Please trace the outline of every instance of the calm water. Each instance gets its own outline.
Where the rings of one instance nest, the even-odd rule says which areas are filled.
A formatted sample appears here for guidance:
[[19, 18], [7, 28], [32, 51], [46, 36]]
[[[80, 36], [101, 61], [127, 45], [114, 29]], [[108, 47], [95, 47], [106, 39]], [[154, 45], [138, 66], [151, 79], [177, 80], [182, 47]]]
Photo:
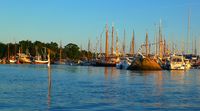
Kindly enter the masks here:
[[50, 70], [44, 65], [0, 65], [0, 111], [37, 110], [47, 111], [49, 110], [53, 111], [68, 110], [100, 110], [98, 111], [107, 110], [114, 110], [118, 111], [125, 110], [195, 110], [200, 110], [200, 70], [180, 71], [167, 71], [145, 72], [118, 70], [114, 68], [94, 67], [72, 66], [59, 65], [51, 66]]

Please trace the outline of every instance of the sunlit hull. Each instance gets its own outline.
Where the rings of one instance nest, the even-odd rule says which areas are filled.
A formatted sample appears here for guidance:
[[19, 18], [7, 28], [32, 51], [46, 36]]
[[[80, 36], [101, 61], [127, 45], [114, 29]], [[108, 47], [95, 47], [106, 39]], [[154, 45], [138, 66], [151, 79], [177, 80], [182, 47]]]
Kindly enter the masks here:
[[34, 63], [37, 64], [47, 64], [49, 62], [47, 61], [37, 60], [36, 59]]

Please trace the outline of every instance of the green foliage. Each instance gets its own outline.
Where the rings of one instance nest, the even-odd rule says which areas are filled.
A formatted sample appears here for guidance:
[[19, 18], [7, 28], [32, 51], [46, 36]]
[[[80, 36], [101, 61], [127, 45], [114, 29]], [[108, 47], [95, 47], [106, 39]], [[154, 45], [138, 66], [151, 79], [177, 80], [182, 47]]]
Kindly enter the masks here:
[[[15, 56], [19, 51], [20, 49], [21, 53], [26, 53], [28, 52], [31, 56], [35, 57], [36, 55], [36, 50], [37, 48], [37, 52], [41, 55], [45, 53], [45, 49], [50, 49], [51, 51], [51, 59], [54, 60], [59, 60], [60, 55], [60, 48], [56, 42], [54, 42], [46, 43], [38, 41], [33, 42], [28, 40], [21, 40], [23, 41], [19, 41], [19, 43], [14, 43], [16, 44], [10, 43], [6, 44], [2, 43], [0, 43], [0, 59], [1, 59], [8, 56], [8, 46], [9, 48], [9, 55], [11, 56]], [[79, 49], [78, 45], [72, 43], [68, 43], [64, 48], [61, 48], [62, 52], [62, 59], [64, 59], [68, 58], [72, 60], [77, 60], [82, 59], [80, 60], [92, 59], [93, 55], [92, 52], [88, 52], [85, 50], [79, 51], [80, 47]]]
[[59, 51], [58, 44], [56, 42], [52, 42], [50, 43], [46, 43], [46, 47], [51, 50], [52, 53], [53, 51], [53, 54], [51, 54], [51, 58], [54, 59], [54, 60], [59, 58]]
[[4, 43], [0, 43], [0, 58], [2, 58], [6, 56], [6, 45]]
[[76, 44], [70, 43], [68, 44], [64, 47], [64, 52], [69, 59], [76, 60], [80, 58], [80, 53], [79, 48]]

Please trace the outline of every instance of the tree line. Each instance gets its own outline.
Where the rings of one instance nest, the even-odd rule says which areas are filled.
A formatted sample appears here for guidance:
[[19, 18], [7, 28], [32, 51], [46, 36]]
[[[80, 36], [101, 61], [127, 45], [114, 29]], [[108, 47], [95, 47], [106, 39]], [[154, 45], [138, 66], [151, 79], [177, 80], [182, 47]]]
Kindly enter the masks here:
[[14, 56], [18, 54], [16, 53], [28, 53], [33, 57], [37, 56], [36, 55], [36, 50], [37, 48], [37, 52], [40, 54], [44, 53], [44, 49], [50, 49], [51, 51], [51, 59], [54, 60], [59, 60], [60, 56], [60, 51], [62, 52], [61, 55], [62, 59], [78, 60], [87, 59], [92, 59], [93, 54], [92, 53], [92, 52], [84, 50], [80, 50], [79, 46], [73, 43], [70, 43], [64, 46], [65, 47], [61, 47], [55, 42], [45, 43], [40, 41], [36, 41], [34, 42], [27, 40], [23, 40], [16, 43], [7, 43], [7, 44], [0, 42], [0, 59], [7, 58], [8, 58], [8, 54], [10, 56]]

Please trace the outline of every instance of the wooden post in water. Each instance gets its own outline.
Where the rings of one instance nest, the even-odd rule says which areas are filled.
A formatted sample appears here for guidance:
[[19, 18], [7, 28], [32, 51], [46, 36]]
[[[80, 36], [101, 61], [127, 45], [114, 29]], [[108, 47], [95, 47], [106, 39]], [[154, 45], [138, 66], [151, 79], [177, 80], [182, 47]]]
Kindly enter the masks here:
[[49, 69], [50, 67], [50, 54], [51, 52], [49, 48], [48, 50], [48, 64], [47, 65]]
[[48, 107], [50, 107], [51, 101], [51, 83], [52, 85], [51, 80], [51, 68], [49, 66], [48, 71]]

